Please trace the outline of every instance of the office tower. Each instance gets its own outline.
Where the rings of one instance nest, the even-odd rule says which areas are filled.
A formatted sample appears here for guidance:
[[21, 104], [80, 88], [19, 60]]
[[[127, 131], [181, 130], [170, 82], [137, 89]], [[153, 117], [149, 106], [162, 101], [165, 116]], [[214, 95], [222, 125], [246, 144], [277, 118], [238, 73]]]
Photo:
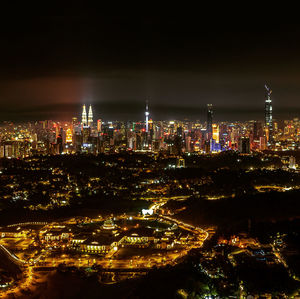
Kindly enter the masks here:
[[186, 152], [191, 152], [191, 136], [186, 136], [185, 141], [185, 148]]
[[245, 154], [249, 154], [250, 152], [250, 139], [247, 137], [241, 137], [239, 140], [239, 152]]
[[72, 131], [69, 127], [66, 132], [66, 143], [72, 143], [73, 140], [73, 136]]
[[215, 124], [213, 124], [212, 127], [212, 134], [213, 138], [217, 144], [218, 142], [219, 144], [219, 134], [220, 136], [219, 131], [219, 125]]
[[262, 126], [260, 122], [255, 121], [253, 124], [253, 139], [255, 140], [259, 140], [259, 139], [262, 135]]
[[146, 129], [145, 127], [146, 130], [146, 133], [148, 133], [149, 127], [148, 128], [149, 124], [148, 122], [149, 118], [148, 103], [148, 101], [146, 101], [146, 105], [145, 118]]
[[148, 129], [150, 133], [152, 129], [153, 132], [153, 120], [151, 119], [149, 119], [148, 124]]
[[212, 104], [207, 104], [207, 132], [206, 130], [207, 135], [207, 139], [210, 140], [212, 137], [212, 130], [213, 114], [213, 109]]
[[289, 159], [289, 168], [292, 169], [296, 169], [296, 158], [294, 156], [290, 156]]
[[57, 143], [58, 149], [57, 148], [58, 152], [57, 153], [61, 154], [63, 151], [63, 139], [61, 135], [58, 135], [57, 139]]
[[97, 130], [99, 134], [102, 130], [102, 121], [103, 120], [99, 119], [97, 121]]
[[59, 134], [59, 124], [55, 123], [53, 125], [55, 132], [55, 138], [57, 138]]
[[72, 120], [72, 126], [75, 127], [78, 123], [77, 117], [73, 117]]
[[82, 125], [85, 126], [87, 125], [87, 118], [86, 107], [87, 106], [83, 105], [82, 116]]
[[83, 127], [82, 136], [82, 142], [84, 146], [88, 143], [90, 135], [91, 135], [91, 131], [90, 127], [86, 126]]
[[206, 140], [204, 144], [204, 150], [206, 154], [211, 153], [211, 145], [209, 140]]
[[266, 84], [265, 86], [266, 91], [265, 110], [265, 128], [267, 133], [266, 135], [268, 143], [269, 145], [272, 141], [273, 137], [273, 129], [272, 110], [272, 104], [271, 95], [272, 91]]
[[93, 116], [92, 107], [90, 104], [89, 108], [88, 117], [88, 124], [87, 122], [88, 126], [92, 127], [93, 123]]
[[137, 149], [135, 147], [135, 133], [133, 132], [128, 132], [127, 143], [127, 145], [128, 149], [133, 150]]
[[185, 159], [181, 157], [178, 157], [176, 161], [176, 167], [179, 168], [185, 168]]
[[142, 148], [142, 138], [140, 133], [136, 134], [136, 148], [137, 150], [141, 150]]
[[182, 137], [183, 137], [183, 129], [180, 125], [178, 128], [177, 126], [177, 136]]
[[159, 152], [161, 147], [161, 140], [154, 140], [152, 143], [152, 150], [155, 152]]
[[266, 148], [266, 138], [264, 137], [260, 137], [260, 139], [259, 146], [260, 150], [265, 150]]

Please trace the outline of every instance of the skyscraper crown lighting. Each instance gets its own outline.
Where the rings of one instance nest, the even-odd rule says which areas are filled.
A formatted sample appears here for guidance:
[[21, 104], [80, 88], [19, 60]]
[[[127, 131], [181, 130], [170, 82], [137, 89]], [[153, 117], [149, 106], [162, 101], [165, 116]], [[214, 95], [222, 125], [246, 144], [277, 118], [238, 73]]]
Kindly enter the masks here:
[[88, 126], [92, 126], [93, 122], [93, 116], [92, 107], [90, 104], [89, 108], [88, 117]]
[[87, 125], [87, 116], [86, 107], [87, 106], [83, 105], [82, 116], [82, 125]]

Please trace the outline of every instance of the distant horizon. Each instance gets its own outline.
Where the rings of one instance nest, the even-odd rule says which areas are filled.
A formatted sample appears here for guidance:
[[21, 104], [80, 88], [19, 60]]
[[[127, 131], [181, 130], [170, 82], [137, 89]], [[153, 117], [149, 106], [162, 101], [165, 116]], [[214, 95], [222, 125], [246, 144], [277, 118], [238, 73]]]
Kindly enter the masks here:
[[[43, 105], [34, 107], [30, 109], [26, 109], [26, 107], [19, 107], [19, 112], [15, 113], [14, 108], [7, 112], [0, 111], [0, 121], [3, 122], [7, 121], [18, 122], [53, 120], [54, 121], [71, 121], [74, 116], [81, 120], [82, 104], [70, 104]], [[127, 103], [120, 102], [116, 104], [112, 104], [108, 102], [98, 103], [91, 103], [93, 110], [94, 120], [101, 119], [104, 121], [144, 121], [144, 108], [143, 102], [132, 101]], [[206, 105], [200, 107], [172, 105], [154, 104], [149, 103], [150, 118], [155, 121], [184, 120], [206, 122]], [[259, 121], [264, 121], [264, 104], [260, 107], [256, 107], [251, 109], [243, 107], [233, 107], [219, 106], [212, 104], [214, 113], [213, 119], [217, 122], [236, 122]], [[274, 121], [283, 120], [289, 120], [300, 117], [300, 108], [292, 107], [282, 108], [277, 111], [277, 107], [273, 103], [273, 117]], [[91, 105], [87, 100], [86, 106]]]

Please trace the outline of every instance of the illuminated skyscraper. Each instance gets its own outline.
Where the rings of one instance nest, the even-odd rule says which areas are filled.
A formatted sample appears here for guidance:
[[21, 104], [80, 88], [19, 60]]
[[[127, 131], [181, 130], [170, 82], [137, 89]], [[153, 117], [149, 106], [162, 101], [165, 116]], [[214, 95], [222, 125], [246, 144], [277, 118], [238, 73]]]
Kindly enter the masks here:
[[87, 106], [83, 105], [82, 116], [82, 125], [85, 126], [87, 125], [87, 118], [86, 107]]
[[145, 117], [146, 131], [148, 134], [149, 126], [149, 122], [148, 124], [149, 118], [148, 103], [148, 101], [146, 101], [146, 106]]
[[218, 143], [219, 143], [220, 138], [219, 137], [219, 125], [215, 124], [212, 124], [212, 134], [213, 138], [217, 144]]
[[72, 131], [69, 127], [66, 132], [66, 143], [72, 143], [73, 138], [72, 133]]
[[265, 110], [265, 127], [267, 134], [267, 138], [268, 144], [272, 142], [273, 134], [273, 128], [272, 109], [272, 104], [271, 95], [272, 91], [266, 84], [265, 87], [266, 91]]
[[77, 117], [73, 117], [72, 120], [72, 126], [74, 127], [79, 124], [78, 123]]
[[99, 134], [102, 130], [102, 121], [103, 120], [99, 119], [97, 121], [97, 130]]
[[92, 107], [90, 104], [89, 108], [88, 117], [88, 126], [90, 126], [90, 128], [93, 124], [93, 116]]
[[212, 132], [213, 134], [212, 130], [213, 114], [213, 109], [212, 104], [207, 104], [207, 138], [209, 141], [212, 137]]
[[289, 168], [292, 169], [296, 169], [296, 158], [292, 156], [290, 156], [289, 159]]

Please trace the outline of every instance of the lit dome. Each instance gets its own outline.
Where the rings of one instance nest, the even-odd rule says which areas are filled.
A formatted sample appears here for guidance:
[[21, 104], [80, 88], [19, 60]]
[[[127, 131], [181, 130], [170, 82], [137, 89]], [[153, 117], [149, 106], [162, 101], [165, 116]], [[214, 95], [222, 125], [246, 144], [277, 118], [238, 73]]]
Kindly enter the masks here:
[[115, 228], [115, 225], [112, 219], [107, 219], [109, 220], [105, 220], [103, 226], [102, 224], [102, 228], [107, 230], [111, 230]]

